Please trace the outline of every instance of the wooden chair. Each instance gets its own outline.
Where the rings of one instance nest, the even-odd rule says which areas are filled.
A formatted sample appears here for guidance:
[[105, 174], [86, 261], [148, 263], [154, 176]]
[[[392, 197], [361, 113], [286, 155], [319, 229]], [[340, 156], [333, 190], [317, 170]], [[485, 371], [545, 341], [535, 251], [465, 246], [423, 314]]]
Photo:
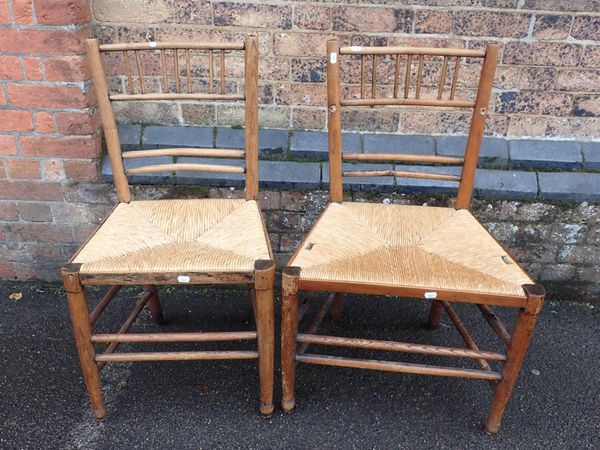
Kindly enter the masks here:
[[[260, 386], [260, 412], [269, 417], [273, 411], [274, 329], [273, 283], [275, 266], [265, 225], [256, 201], [258, 189], [258, 46], [256, 37], [248, 37], [244, 43], [218, 44], [180, 42], [100, 45], [96, 39], [87, 40], [87, 51], [119, 203], [62, 270], [75, 338], [85, 381], [95, 417], [101, 420], [105, 415], [99, 370], [107, 363], [134, 361], [258, 359]], [[122, 152], [111, 101], [166, 100], [245, 100], [245, 150], [230, 150], [195, 148], [176, 148]], [[244, 285], [250, 288], [257, 331], [165, 333], [127, 333], [146, 304], [157, 323], [164, 321], [155, 285]], [[245, 173], [245, 199], [185, 199], [138, 201], [132, 200], [127, 177], [132, 174], [180, 171], [198, 171]], [[241, 341], [257, 339], [258, 351], [201, 351], [118, 353], [116, 348], [122, 343]], [[143, 285], [143, 291], [131, 314], [115, 333], [92, 334], [92, 326], [123, 285]], [[205, 163], [148, 165], [127, 169], [124, 163], [131, 159], [164, 155], [231, 158], [245, 158], [245, 167]], [[235, 52], [245, 56], [244, 94], [227, 93], [225, 81], [225, 56]], [[125, 66], [128, 93], [112, 94], [109, 90], [103, 63], [103, 55], [111, 59], [112, 69]], [[192, 93], [197, 80], [193, 80], [191, 62], [206, 62], [208, 57], [208, 93]], [[160, 61], [160, 93], [150, 93], [148, 88], [153, 80], [144, 76], [145, 57]], [[91, 313], [88, 309], [85, 287], [95, 285], [112, 285]], [[220, 92], [215, 92], [216, 83], [214, 65], [215, 54], [220, 55]], [[138, 74], [132, 75], [130, 58], [133, 54]], [[95, 346], [99, 342], [108, 346], [99, 354]], [[169, 81], [168, 73], [174, 73], [174, 87]]]
[[[522, 363], [545, 295], [544, 290], [527, 275], [469, 211], [477, 162], [498, 54], [498, 46], [490, 43], [485, 50], [391, 47], [341, 47], [337, 39], [327, 41], [327, 69], [330, 203], [284, 269], [282, 281], [282, 408], [288, 412], [295, 407], [295, 363], [302, 363], [487, 380], [496, 387], [485, 429], [490, 434], [496, 433]], [[402, 106], [400, 105], [465, 108], [473, 110], [464, 159], [457, 157], [395, 153], [346, 153], [341, 150], [341, 107]], [[455, 348], [397, 342], [318, 335], [316, 330], [330, 308], [334, 318], [341, 314], [344, 292], [419, 298], [432, 303], [428, 320], [429, 327], [437, 327], [444, 309], [469, 348]], [[459, 184], [455, 208], [343, 202], [342, 177], [390, 176], [452, 181]], [[475, 359], [479, 370], [396, 362], [346, 358], [306, 353], [307, 347], [315, 344], [321, 346], [337, 346]], [[472, 303], [477, 306], [492, 329], [508, 346], [507, 354], [480, 350], [453, 307], [452, 302]], [[332, 293], [324, 303], [307, 332], [298, 334], [298, 320], [306, 309], [298, 307], [298, 291], [327, 291]], [[474, 100], [458, 98], [458, 77], [461, 61], [481, 61], [479, 83]], [[434, 169], [429, 172], [392, 168], [393, 163], [451, 164], [463, 166], [460, 176]], [[492, 306], [519, 308], [512, 336], [492, 310]], [[341, 98], [340, 65], [351, 73], [360, 73], [360, 82], [345, 87], [351, 98]], [[343, 162], [366, 160], [389, 163], [390, 169], [352, 171], [351, 165]], [[378, 63], [388, 65], [394, 71], [388, 86], [377, 86]], [[423, 79], [426, 65], [429, 74], [437, 73], [440, 80], [429, 89], [430, 96], [420, 95], [426, 91]], [[365, 95], [367, 63], [371, 65], [371, 96]], [[492, 370], [488, 361], [503, 362], [502, 372]], [[352, 63], [360, 66], [360, 70], [351, 71]], [[388, 96], [378, 95], [386, 89]]]

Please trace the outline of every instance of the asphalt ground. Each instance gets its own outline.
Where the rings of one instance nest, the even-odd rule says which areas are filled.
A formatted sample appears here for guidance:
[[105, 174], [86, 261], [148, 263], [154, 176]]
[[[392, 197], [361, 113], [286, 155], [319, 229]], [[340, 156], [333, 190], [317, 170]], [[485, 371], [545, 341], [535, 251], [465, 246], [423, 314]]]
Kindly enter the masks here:
[[[76, 355], [64, 293], [59, 286], [28, 283], [0, 283], [0, 449], [40, 449], [125, 449], [282, 448], [305, 449], [351, 448], [465, 448], [600, 448], [600, 305], [560, 302], [546, 303], [498, 436], [487, 436], [482, 429], [492, 394], [490, 386], [482, 381], [411, 375], [299, 364], [297, 374], [297, 409], [289, 415], [279, 410], [280, 378], [276, 359], [276, 412], [271, 420], [263, 419], [258, 412], [258, 385], [256, 361], [177, 362], [112, 364], [102, 372], [108, 418], [99, 423], [92, 418]], [[432, 331], [422, 326], [429, 307], [423, 301], [395, 298], [348, 296], [341, 321], [324, 320], [320, 333], [465, 347], [446, 316], [439, 329]], [[137, 332], [239, 330], [252, 329], [252, 320], [243, 291], [218, 288], [160, 288], [167, 325], [156, 326], [144, 311], [133, 327]], [[503, 350], [474, 307], [460, 304], [457, 308], [482, 349]], [[120, 325], [137, 299], [133, 288], [121, 292], [98, 323], [98, 330], [111, 331]], [[463, 360], [433, 358], [398, 353], [384, 356], [393, 360], [459, 365]], [[310, 351], [340, 355], [353, 353], [370, 359], [384, 354], [376, 352], [311, 347]], [[187, 344], [160, 345], [160, 350], [198, 348]], [[123, 346], [140, 351], [151, 348], [147, 343]], [[253, 343], [230, 343], [226, 348], [250, 348]], [[92, 304], [100, 298], [101, 290], [89, 291]], [[510, 324], [514, 315], [509, 311], [498, 311]], [[7, 298], [13, 291], [24, 294], [19, 301]], [[306, 320], [316, 312], [318, 295]], [[477, 368], [473, 362], [463, 361], [468, 367]]]

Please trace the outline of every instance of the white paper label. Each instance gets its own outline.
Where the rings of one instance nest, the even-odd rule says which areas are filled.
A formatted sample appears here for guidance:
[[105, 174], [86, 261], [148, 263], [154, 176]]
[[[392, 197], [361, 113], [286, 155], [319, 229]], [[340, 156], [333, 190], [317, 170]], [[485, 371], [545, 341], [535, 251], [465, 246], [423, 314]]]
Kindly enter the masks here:
[[433, 292], [435, 291], [431, 292], [425, 292], [424, 294], [424, 298], [427, 299], [433, 299], [437, 298], [437, 292]]
[[157, 43], [154, 41], [150, 41], [149, 44], [149, 46], [153, 48], [157, 46]]
[[181, 283], [188, 283], [190, 282], [190, 278], [189, 276], [181, 275], [177, 277], [177, 281]]
[[336, 64], [337, 62], [337, 53], [333, 52], [331, 52], [330, 55], [330, 63], [332, 64]]

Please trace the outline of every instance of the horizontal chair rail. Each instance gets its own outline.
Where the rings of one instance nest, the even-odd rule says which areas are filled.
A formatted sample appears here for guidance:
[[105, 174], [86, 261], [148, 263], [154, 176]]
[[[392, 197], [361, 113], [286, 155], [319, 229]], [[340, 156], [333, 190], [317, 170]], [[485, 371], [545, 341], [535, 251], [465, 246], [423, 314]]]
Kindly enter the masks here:
[[424, 47], [396, 47], [392, 46], [374, 47], [352, 46], [344, 46], [339, 48], [339, 53], [343, 55], [381, 55], [396, 54], [419, 55], [444, 56], [455, 57], [477, 57], [481, 58], [485, 57], [485, 51], [466, 49], [451, 49]]
[[125, 159], [129, 159], [164, 156], [176, 156], [209, 157], [232, 158], [242, 158], [246, 155], [244, 150], [217, 149], [207, 148], [164, 148], [166, 149], [142, 150], [126, 151], [122, 152], [122, 157]]
[[145, 50], [166, 49], [179, 49], [202, 50], [244, 50], [244, 43], [208, 43], [186, 42], [157, 42], [135, 43], [103, 44], [99, 46], [100, 51], [108, 52], [113, 51]]
[[443, 356], [493, 360], [498, 361], [502, 361], [506, 360], [506, 356], [500, 353], [485, 351], [478, 351], [467, 349], [427, 345], [388, 341], [351, 338], [328, 336], [305, 334], [297, 334], [297, 341], [303, 343], [330, 346], [335, 346], [401, 352], [423, 354], [438, 356]]
[[459, 182], [461, 178], [455, 175], [441, 174], [426, 172], [414, 172], [390, 170], [385, 170], [383, 171], [351, 171], [343, 172], [343, 177], [377, 177], [394, 176], [404, 178], [414, 178], [427, 179], [451, 181]]
[[475, 102], [466, 100], [445, 100], [441, 99], [419, 98], [354, 98], [350, 99], [340, 99], [340, 106], [399, 106], [403, 105], [416, 106], [427, 106], [448, 107], [475, 108]]
[[464, 158], [456, 157], [429, 155], [403, 154], [385, 153], [343, 153], [343, 159], [349, 161], [353, 160], [360, 161], [378, 161], [401, 162], [411, 162], [424, 163], [439, 164], [460, 165], [464, 163]]
[[157, 173], [162, 172], [185, 171], [198, 171], [209, 172], [232, 173], [237, 173], [241, 174], [245, 173], [245, 169], [242, 167], [222, 165], [200, 164], [175, 163], [171, 164], [161, 164], [145, 166], [134, 168], [126, 169], [126, 173], [129, 174]]
[[245, 100], [245, 95], [241, 94], [223, 94], [201, 93], [143, 93], [141, 94], [114, 94], [109, 96], [110, 100], [115, 101], [136, 101], [159, 100], [196, 100], [219, 101], [226, 101]]
[[405, 373], [427, 375], [464, 378], [487, 380], [501, 380], [502, 376], [499, 372], [455, 368], [429, 365], [425, 365], [387, 361], [380, 361], [338, 357], [312, 354], [305, 354], [301, 355], [296, 355], [295, 360], [299, 362], [311, 364], [355, 368]]
[[80, 282], [84, 285], [111, 285], [115, 284], [128, 285], [141, 285], [145, 284], [162, 285], [181, 285], [180, 277], [184, 276], [190, 279], [184, 283], [186, 284], [230, 285], [235, 284], [249, 284], [254, 282], [254, 275], [252, 270], [246, 271], [229, 271], [207, 272], [152, 272], [136, 273], [132, 272], [128, 273], [80, 273]]
[[244, 331], [242, 332], [200, 332], [178, 333], [141, 333], [119, 334], [114, 333], [110, 334], [100, 334], [92, 335], [91, 341], [95, 343], [100, 342], [193, 342], [229, 341], [248, 340], [252, 340], [257, 338], [257, 333], [253, 331]]
[[120, 353], [102, 354], [96, 355], [95, 360], [102, 363], [119, 362], [169, 361], [192, 360], [226, 360], [249, 359], [258, 359], [258, 352], [254, 351], [189, 351], [187, 352], [154, 352], [132, 353]]

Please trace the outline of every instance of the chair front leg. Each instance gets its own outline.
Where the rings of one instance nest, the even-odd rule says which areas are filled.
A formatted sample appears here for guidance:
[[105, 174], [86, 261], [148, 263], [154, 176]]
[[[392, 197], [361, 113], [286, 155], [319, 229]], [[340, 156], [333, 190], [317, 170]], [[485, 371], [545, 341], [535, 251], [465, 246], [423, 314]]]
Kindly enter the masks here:
[[266, 417], [271, 417], [274, 411], [273, 396], [274, 366], [274, 287], [275, 265], [273, 260], [262, 260], [256, 262], [254, 271], [255, 279], [255, 302], [255, 321], [257, 329], [258, 339], [259, 368], [260, 390], [260, 412]]
[[70, 264], [63, 267], [61, 274], [66, 292], [73, 330], [83, 375], [84, 380], [92, 406], [93, 414], [96, 419], [103, 419], [106, 415], [101, 385], [99, 368], [95, 360], [95, 348], [91, 341], [92, 332], [85, 290], [81, 284], [79, 278], [79, 271], [80, 265], [74, 264]]
[[335, 294], [334, 300], [332, 304], [329, 312], [332, 319], [336, 321], [340, 320], [342, 316], [344, 303], [344, 294], [339, 292]]
[[503, 366], [502, 375], [502, 379], [496, 387], [485, 428], [486, 433], [493, 435], [497, 434], [500, 428], [503, 414], [510, 398], [517, 378], [524, 360], [535, 325], [544, 300], [544, 295], [543, 288], [538, 285], [532, 285], [535, 289], [525, 289], [530, 295], [527, 306], [519, 312], [507, 351], [507, 359]]
[[286, 267], [282, 274], [282, 301], [281, 348], [282, 390], [282, 407], [285, 412], [289, 412], [293, 410], [295, 406], [295, 365], [296, 343], [298, 324], [298, 286], [300, 269], [296, 267]]
[[152, 317], [156, 324], [163, 325], [165, 321], [157, 290], [156, 285], [144, 285], [144, 291], [148, 291], [152, 293], [152, 294], [148, 301], [148, 304]]

